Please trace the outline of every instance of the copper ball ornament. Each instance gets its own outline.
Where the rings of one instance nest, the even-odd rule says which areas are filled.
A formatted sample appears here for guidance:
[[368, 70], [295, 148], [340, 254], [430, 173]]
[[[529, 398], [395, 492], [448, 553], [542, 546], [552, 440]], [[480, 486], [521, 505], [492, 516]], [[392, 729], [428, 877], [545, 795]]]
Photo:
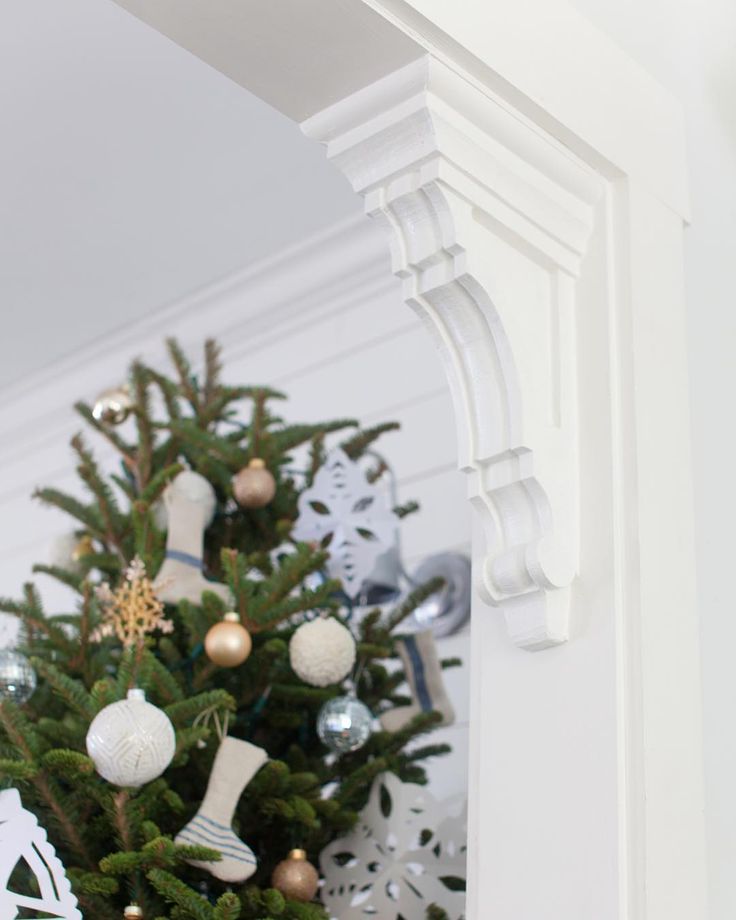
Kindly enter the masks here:
[[255, 457], [249, 461], [248, 465], [239, 471], [233, 478], [233, 493], [240, 506], [249, 509], [262, 508], [269, 504], [275, 496], [276, 490], [276, 482], [272, 473], [267, 469], [263, 460]]
[[92, 414], [96, 421], [111, 425], [118, 425], [123, 423], [128, 417], [133, 407], [133, 402], [128, 385], [123, 385], [107, 389], [99, 394], [93, 406]]
[[275, 868], [271, 878], [272, 887], [278, 890], [284, 897], [304, 902], [310, 902], [315, 897], [319, 884], [319, 874], [316, 868], [308, 861], [306, 852], [301, 849], [294, 849], [289, 854], [287, 858], [279, 863]]
[[252, 640], [250, 634], [240, 622], [240, 616], [234, 612], [225, 613], [223, 620], [210, 628], [205, 637], [205, 650], [208, 657], [212, 662], [220, 667], [227, 668], [237, 667], [247, 659], [252, 649]]

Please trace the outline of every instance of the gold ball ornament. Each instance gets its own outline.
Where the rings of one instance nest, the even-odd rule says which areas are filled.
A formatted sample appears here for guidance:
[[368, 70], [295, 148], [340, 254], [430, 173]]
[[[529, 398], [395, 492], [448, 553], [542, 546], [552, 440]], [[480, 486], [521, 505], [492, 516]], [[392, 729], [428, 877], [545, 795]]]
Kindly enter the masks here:
[[87, 534], [81, 537], [72, 551], [71, 558], [74, 563], [78, 563], [86, 556], [93, 554], [95, 551], [93, 540], [91, 536]]
[[290, 852], [288, 857], [277, 865], [274, 870], [271, 881], [274, 888], [287, 898], [305, 902], [312, 901], [317, 892], [319, 883], [319, 874], [316, 868], [308, 861], [306, 852], [301, 849], [295, 849]]
[[205, 650], [207, 655], [212, 662], [220, 667], [228, 668], [235, 667], [243, 663], [248, 657], [252, 648], [252, 642], [250, 634], [241, 624], [239, 615], [233, 611], [225, 614], [223, 620], [210, 628], [205, 637]]
[[127, 383], [123, 385], [107, 389], [99, 394], [94, 404], [92, 411], [93, 417], [98, 421], [110, 425], [118, 425], [123, 423], [129, 415], [133, 407], [133, 403]]
[[140, 906], [136, 904], [129, 904], [124, 910], [124, 915], [123, 913], [124, 920], [143, 920], [143, 912]]
[[242, 507], [250, 509], [261, 508], [269, 504], [274, 497], [276, 490], [276, 483], [273, 474], [267, 469], [263, 460], [255, 457], [233, 477], [233, 492], [238, 504]]

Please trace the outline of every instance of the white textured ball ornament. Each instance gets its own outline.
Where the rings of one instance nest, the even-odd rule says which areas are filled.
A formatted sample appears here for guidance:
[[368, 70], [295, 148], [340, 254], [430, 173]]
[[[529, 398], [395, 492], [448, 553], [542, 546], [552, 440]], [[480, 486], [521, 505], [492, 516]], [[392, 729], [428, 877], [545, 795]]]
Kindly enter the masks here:
[[356, 646], [352, 635], [348, 629], [333, 618], [321, 618], [301, 625], [292, 636], [289, 647], [291, 667], [304, 682], [317, 687], [324, 687], [340, 682], [349, 674], [354, 665], [356, 656]]
[[171, 722], [165, 712], [146, 701], [144, 690], [130, 689], [126, 699], [109, 705], [100, 711], [91, 723], [86, 740], [87, 751], [98, 773], [110, 783], [123, 787], [138, 787], [160, 776], [170, 764], [175, 751], [175, 733]]

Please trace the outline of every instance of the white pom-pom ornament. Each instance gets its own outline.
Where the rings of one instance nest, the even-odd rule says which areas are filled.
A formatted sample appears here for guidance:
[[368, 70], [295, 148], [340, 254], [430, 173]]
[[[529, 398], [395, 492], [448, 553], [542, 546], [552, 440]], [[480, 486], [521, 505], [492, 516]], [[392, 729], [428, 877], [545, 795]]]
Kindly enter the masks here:
[[355, 662], [356, 654], [356, 646], [352, 635], [348, 629], [333, 618], [321, 618], [301, 625], [292, 636], [289, 647], [291, 667], [304, 682], [317, 687], [324, 687], [340, 682], [349, 674]]
[[125, 787], [138, 787], [160, 776], [172, 760], [175, 750], [175, 733], [171, 721], [162, 710], [147, 702], [143, 690], [134, 688], [128, 691], [127, 698], [109, 705], [100, 711], [91, 723], [86, 740], [87, 751], [100, 775], [114, 785]]

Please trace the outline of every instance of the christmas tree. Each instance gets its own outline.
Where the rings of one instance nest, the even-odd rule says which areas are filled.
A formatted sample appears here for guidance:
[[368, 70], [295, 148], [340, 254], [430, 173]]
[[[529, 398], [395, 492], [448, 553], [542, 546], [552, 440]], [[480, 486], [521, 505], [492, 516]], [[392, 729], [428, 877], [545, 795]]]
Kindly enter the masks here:
[[[87, 500], [45, 487], [37, 492], [38, 499], [71, 515], [78, 549], [67, 565], [40, 565], [34, 570], [57, 578], [79, 595], [75, 612], [47, 617], [34, 584], [26, 584], [22, 600], [0, 599], [0, 609], [18, 617], [22, 625], [20, 652], [28, 656], [39, 683], [27, 701], [4, 692], [0, 706], [0, 775], [3, 787], [15, 786], [48, 835], [65, 866], [84, 917], [90, 920], [120, 920], [127, 906], [130, 917], [206, 920], [322, 920], [328, 915], [310, 888], [295, 891], [272, 874], [293, 848], [316, 864], [321, 849], [352, 827], [376, 776], [390, 770], [404, 782], [425, 783], [424, 761], [447, 751], [445, 745], [416, 742], [443, 721], [441, 713], [423, 711], [400, 691], [406, 675], [390, 665], [401, 649], [402, 624], [440, 584], [419, 585], [394, 608], [354, 611], [341, 583], [324, 575], [333, 546], [293, 539], [301, 494], [314, 484], [334, 441], [350, 461], [365, 461], [369, 483], [384, 471], [370, 448], [392, 423], [362, 430], [350, 419], [320, 424], [285, 424], [273, 409], [284, 396], [269, 388], [224, 385], [217, 346], [208, 341], [201, 370], [197, 374], [176, 342], [170, 340], [171, 376], [138, 362], [131, 367], [127, 390], [92, 407], [81, 403], [75, 407], [86, 423], [120, 453], [120, 470], [107, 475], [80, 434], [71, 441]], [[372, 714], [407, 712], [387, 729], [367, 731], [326, 746], [316, 729], [318, 715], [329, 702], [364, 704]], [[125, 732], [149, 718], [146, 750], [130, 761]], [[398, 519], [416, 509], [409, 505], [393, 509]]]

